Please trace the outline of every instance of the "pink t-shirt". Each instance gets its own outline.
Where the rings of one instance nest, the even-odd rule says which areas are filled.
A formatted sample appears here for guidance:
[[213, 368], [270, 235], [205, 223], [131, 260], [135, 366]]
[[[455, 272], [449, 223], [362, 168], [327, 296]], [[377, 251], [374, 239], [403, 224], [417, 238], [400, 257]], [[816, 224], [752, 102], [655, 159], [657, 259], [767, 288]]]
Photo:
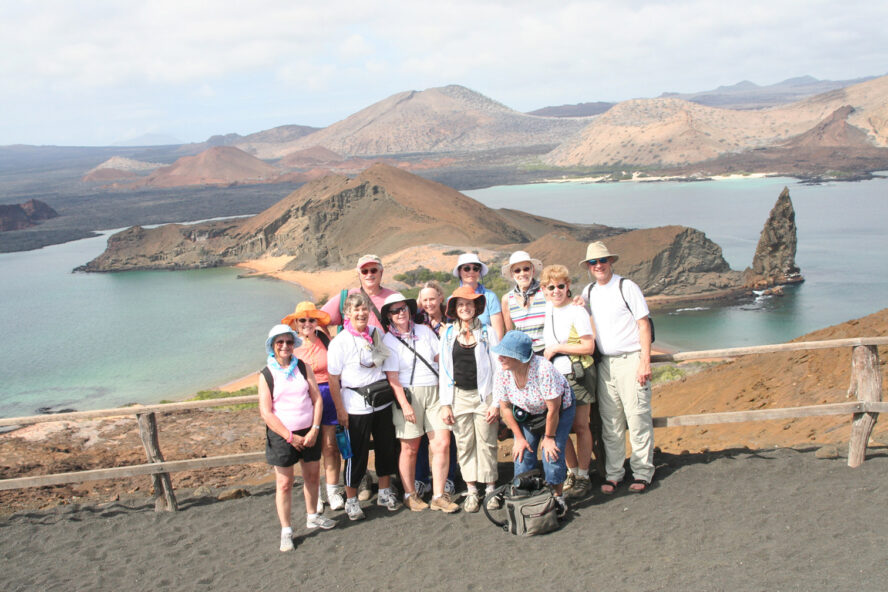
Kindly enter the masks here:
[[313, 406], [309, 393], [309, 385], [298, 368], [289, 379], [285, 372], [268, 366], [271, 371], [274, 383], [274, 389], [272, 393], [272, 411], [290, 432], [311, 427], [313, 419]]
[[327, 349], [319, 339], [312, 343], [305, 340], [302, 346], [294, 351], [296, 356], [312, 368], [317, 384], [329, 382], [329, 376], [327, 370]]
[[[339, 311], [340, 305], [340, 292], [328, 300], [329, 301], [320, 309], [330, 315], [331, 319], [330, 325], [342, 325], [343, 321]], [[370, 295], [370, 299], [380, 312], [387, 297], [398, 293], [398, 292], [382, 287], [376, 295]], [[368, 324], [383, 330], [382, 325], [374, 312], [371, 309]], [[360, 293], [360, 288], [354, 288], [349, 290], [348, 294]]]

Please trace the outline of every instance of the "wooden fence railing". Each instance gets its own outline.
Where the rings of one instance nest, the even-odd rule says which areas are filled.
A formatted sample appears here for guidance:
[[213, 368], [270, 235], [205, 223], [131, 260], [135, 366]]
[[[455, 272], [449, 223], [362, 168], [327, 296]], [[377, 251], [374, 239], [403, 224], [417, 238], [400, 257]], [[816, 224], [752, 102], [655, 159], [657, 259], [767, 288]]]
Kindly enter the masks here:
[[[879, 413], [888, 413], [888, 402], [882, 402], [882, 384], [877, 346], [888, 346], [888, 336], [803, 342], [654, 355], [651, 362], [663, 362], [735, 357], [746, 355], [847, 347], [853, 347], [849, 397], [855, 396], [856, 400], [843, 403], [786, 408], [723, 412], [653, 418], [654, 427], [685, 426], [852, 414], [852, 427], [849, 441], [848, 466], [857, 467], [864, 461], [868, 442]], [[148, 460], [147, 464], [7, 479], [0, 481], [0, 490], [25, 488], [147, 475], [152, 475], [155, 494], [155, 506], [157, 511], [176, 511], [177, 505], [169, 475], [173, 472], [264, 462], [264, 452], [247, 453], [165, 462], [158, 444], [156, 414], [209, 407], [256, 402], [256, 394], [222, 399], [131, 407], [0, 419], [0, 426], [22, 426], [44, 422], [71, 421], [117, 416], [136, 415]]]

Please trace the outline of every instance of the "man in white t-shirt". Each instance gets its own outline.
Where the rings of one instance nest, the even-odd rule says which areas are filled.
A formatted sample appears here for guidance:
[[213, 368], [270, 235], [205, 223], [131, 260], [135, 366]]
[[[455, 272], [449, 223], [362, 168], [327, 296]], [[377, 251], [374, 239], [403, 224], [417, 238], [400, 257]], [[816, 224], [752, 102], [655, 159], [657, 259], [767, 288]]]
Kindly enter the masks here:
[[612, 265], [618, 258], [601, 241], [588, 245], [586, 258], [579, 264], [587, 269], [594, 280], [581, 293], [595, 325], [596, 347], [603, 357], [598, 365], [598, 386], [599, 408], [602, 421], [602, 433], [606, 454], [606, 481], [601, 487], [602, 493], [611, 494], [623, 479], [626, 441], [625, 426], [628, 424], [631, 448], [630, 464], [634, 481], [629, 487], [629, 492], [642, 493], [648, 489], [654, 473], [653, 456], [654, 445], [651, 406], [651, 329], [648, 309], [643, 295], [637, 284], [614, 273]]

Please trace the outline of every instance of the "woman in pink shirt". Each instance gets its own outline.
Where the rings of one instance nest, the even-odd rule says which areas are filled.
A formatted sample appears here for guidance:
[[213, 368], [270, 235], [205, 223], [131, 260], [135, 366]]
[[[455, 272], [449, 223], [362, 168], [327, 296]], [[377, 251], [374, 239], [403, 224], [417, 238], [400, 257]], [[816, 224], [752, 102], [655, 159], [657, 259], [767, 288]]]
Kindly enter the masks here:
[[276, 507], [281, 526], [280, 551], [289, 551], [294, 548], [290, 523], [291, 495], [294, 478], [294, 465], [300, 461], [304, 484], [303, 488], [307, 515], [306, 526], [311, 529], [318, 528], [328, 529], [336, 526], [334, 521], [316, 513], [319, 478], [319, 460], [321, 455], [320, 424], [323, 409], [321, 398], [312, 368], [297, 359], [293, 352], [302, 342], [288, 325], [279, 324], [271, 329], [266, 342], [267, 364], [260, 374], [258, 382], [259, 404], [260, 413], [266, 424], [266, 461], [276, 469]]

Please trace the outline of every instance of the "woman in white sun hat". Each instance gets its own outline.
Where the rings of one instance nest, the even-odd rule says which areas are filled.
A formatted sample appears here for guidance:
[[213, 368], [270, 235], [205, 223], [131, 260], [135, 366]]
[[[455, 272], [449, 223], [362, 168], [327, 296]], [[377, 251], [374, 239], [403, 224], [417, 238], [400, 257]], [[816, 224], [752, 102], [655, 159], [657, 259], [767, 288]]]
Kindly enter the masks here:
[[494, 292], [488, 289], [481, 283], [481, 279], [488, 274], [488, 267], [481, 261], [476, 253], [463, 253], [459, 257], [452, 273], [454, 277], [459, 278], [461, 286], [468, 286], [476, 293], [484, 296], [486, 302], [482, 313], [478, 318], [482, 325], [491, 327], [494, 331], [498, 340], [505, 334], [505, 327], [499, 299]]
[[502, 297], [502, 311], [506, 330], [519, 330], [531, 337], [535, 354], [541, 354], [545, 346], [543, 336], [546, 302], [538, 280], [542, 267], [542, 261], [532, 258], [526, 251], [515, 251], [510, 257], [508, 262], [502, 266], [501, 272], [503, 277], [513, 282], [516, 286]]

